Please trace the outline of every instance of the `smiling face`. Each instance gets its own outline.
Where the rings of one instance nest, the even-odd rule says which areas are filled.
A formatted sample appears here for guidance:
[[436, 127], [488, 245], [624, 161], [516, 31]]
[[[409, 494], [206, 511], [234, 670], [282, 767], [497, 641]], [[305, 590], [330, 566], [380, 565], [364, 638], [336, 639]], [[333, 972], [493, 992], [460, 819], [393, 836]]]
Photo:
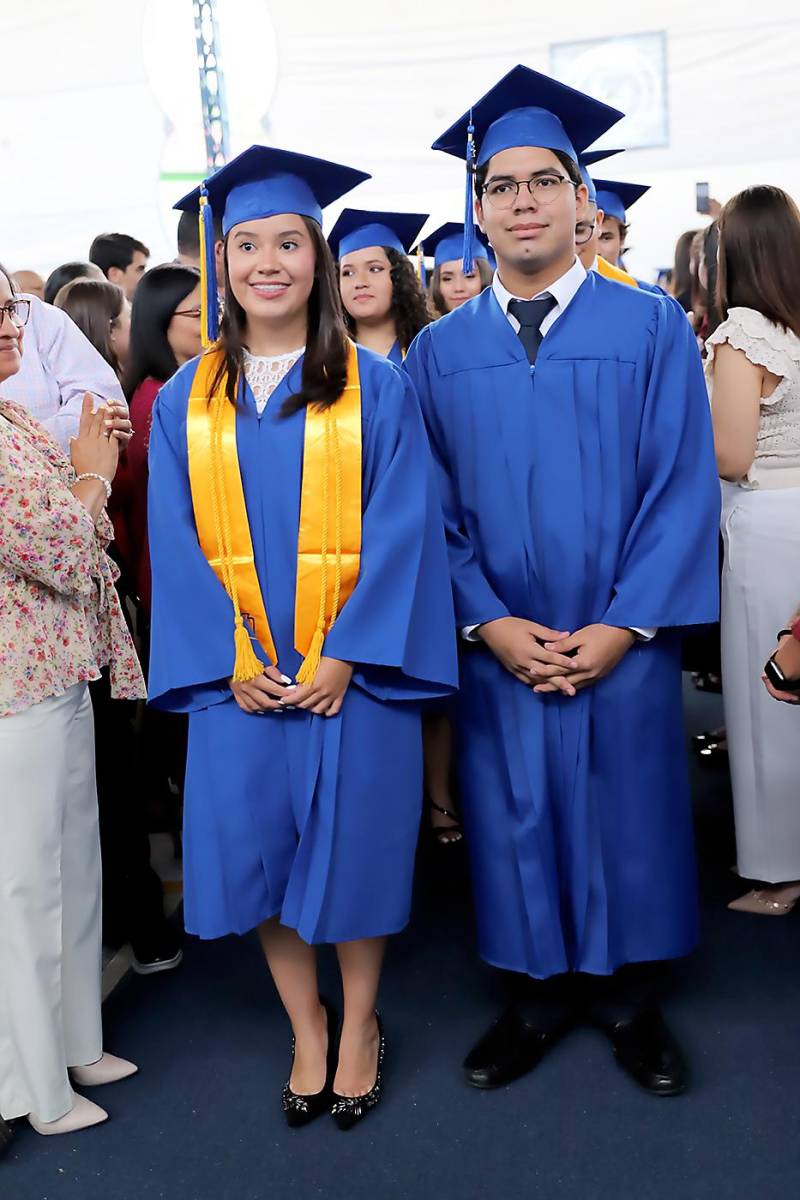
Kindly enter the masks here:
[[311, 237], [302, 218], [295, 214], [282, 214], [245, 222], [232, 228], [227, 237], [227, 258], [228, 276], [232, 293], [250, 321], [274, 323], [278, 325], [292, 324], [306, 310], [315, 279], [316, 253]]
[[391, 274], [391, 265], [383, 247], [368, 247], [343, 256], [339, 265], [339, 279], [342, 302], [349, 315], [358, 323], [378, 323], [386, 320], [391, 312], [393, 297], [393, 284]]
[[454, 260], [442, 263], [439, 270], [438, 285], [442, 300], [447, 311], [452, 311], [479, 294], [483, 287], [483, 283], [477, 268], [468, 275], [464, 274], [461, 260]]
[[[0, 316], [0, 383], [18, 372], [21, 364], [21, 358], [23, 335], [23, 329], [14, 323], [6, 311], [1, 311]], [[15, 297], [9, 282], [4, 273], [0, 270], [0, 309], [14, 301]]]
[[[576, 189], [558, 158], [552, 151], [542, 148], [516, 147], [496, 153], [488, 162], [483, 194], [476, 204], [477, 219], [493, 248], [501, 268], [503, 263], [522, 274], [534, 274], [574, 254], [576, 205], [583, 203], [587, 190], [583, 184]], [[523, 182], [535, 178], [544, 180], [539, 196], [534, 196]], [[509, 207], [502, 207], [513, 194], [513, 183], [523, 183]]]

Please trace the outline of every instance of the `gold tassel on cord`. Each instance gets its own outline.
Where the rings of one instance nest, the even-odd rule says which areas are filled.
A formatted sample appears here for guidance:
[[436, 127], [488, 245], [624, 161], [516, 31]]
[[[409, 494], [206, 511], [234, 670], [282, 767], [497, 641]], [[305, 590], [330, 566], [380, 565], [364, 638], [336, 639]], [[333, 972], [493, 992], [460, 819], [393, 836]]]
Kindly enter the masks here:
[[237, 612], [235, 619], [234, 641], [235, 647], [235, 660], [232, 678], [236, 682], [249, 681], [264, 673], [264, 665], [253, 650], [253, 643], [240, 613]]

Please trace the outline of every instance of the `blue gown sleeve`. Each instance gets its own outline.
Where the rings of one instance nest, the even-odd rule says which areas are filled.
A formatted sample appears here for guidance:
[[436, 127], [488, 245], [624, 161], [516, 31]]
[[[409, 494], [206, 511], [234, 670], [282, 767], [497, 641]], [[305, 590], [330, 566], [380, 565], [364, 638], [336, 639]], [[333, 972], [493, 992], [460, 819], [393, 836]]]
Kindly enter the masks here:
[[153, 584], [149, 686], [150, 704], [169, 711], [188, 712], [222, 702], [231, 695], [227, 682], [232, 674], [234, 655], [232, 603], [199, 547], [188, 476], [186, 417], [189, 396], [195, 365], [189, 363], [161, 389], [154, 406], [149, 447], [148, 529]]
[[647, 378], [639, 441], [637, 466], [638, 510], [625, 539], [612, 600], [603, 619], [605, 623], [622, 627], [678, 627], [715, 622], [719, 612], [718, 550], [720, 491], [714, 452], [710, 410], [700, 357], [692, 329], [684, 314], [665, 301], [659, 303], [654, 348], [651, 342], [636, 367]]
[[428, 327], [416, 337], [403, 364], [414, 384], [429, 437], [443, 516], [453, 590], [456, 623], [458, 628], [473, 627], [511, 614], [495, 593], [484, 574], [467, 532], [448, 464], [447, 442], [445, 421], [432, 392], [431, 381], [436, 379], [437, 371]]
[[449, 694], [457, 686], [457, 663], [452, 598], [440, 509], [426, 434], [411, 383], [403, 373], [381, 361], [362, 368], [362, 389], [373, 388], [378, 393], [364, 431], [363, 507], [361, 567], [358, 581], [325, 641], [323, 654], [354, 663], [354, 682], [377, 698], [404, 700], [425, 699]]

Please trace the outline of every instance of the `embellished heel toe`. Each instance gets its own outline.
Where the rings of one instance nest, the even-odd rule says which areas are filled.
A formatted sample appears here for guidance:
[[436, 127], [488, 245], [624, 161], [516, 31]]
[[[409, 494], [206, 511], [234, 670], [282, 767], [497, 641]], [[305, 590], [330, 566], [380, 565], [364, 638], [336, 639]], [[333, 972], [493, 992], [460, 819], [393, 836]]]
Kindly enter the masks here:
[[[281, 1102], [287, 1125], [292, 1128], [301, 1127], [308, 1124], [328, 1110], [333, 1096], [332, 1085], [338, 1059], [337, 1031], [338, 1021], [337, 1015], [327, 1001], [322, 1002], [327, 1015], [328, 1047], [326, 1066], [326, 1080], [320, 1092], [309, 1094], [300, 1094], [293, 1091], [288, 1080], [283, 1089]], [[295, 1040], [293, 1036], [292, 1041], [292, 1064], [295, 1056]]]
[[382, 1073], [385, 1054], [385, 1041], [380, 1014], [376, 1012], [379, 1040], [376, 1079], [374, 1085], [367, 1093], [354, 1097], [344, 1097], [332, 1092], [334, 1103], [330, 1110], [332, 1118], [339, 1129], [343, 1131], [349, 1130], [365, 1117], [367, 1113], [376, 1107], [382, 1098]]

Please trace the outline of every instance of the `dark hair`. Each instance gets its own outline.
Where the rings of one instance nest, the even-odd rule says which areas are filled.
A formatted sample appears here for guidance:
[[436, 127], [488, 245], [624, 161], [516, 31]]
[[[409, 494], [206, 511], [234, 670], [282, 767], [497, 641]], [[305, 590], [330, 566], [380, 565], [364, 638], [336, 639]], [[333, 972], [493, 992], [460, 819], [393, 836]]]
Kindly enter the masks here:
[[620, 237], [620, 258], [624, 254], [626, 247], [625, 243], [630, 226], [627, 222], [611, 214], [604, 213], [604, 221], [607, 219], [615, 221], [619, 227]]
[[179, 367], [167, 337], [167, 331], [175, 311], [183, 300], [196, 288], [200, 280], [200, 273], [197, 268], [180, 264], [169, 263], [154, 267], [143, 275], [132, 302], [130, 343], [129, 354], [123, 380], [123, 389], [129, 401], [142, 381], [150, 377], [161, 383], [166, 382]]
[[[437, 313], [442, 316], [449, 311], [442, 295], [440, 282], [443, 263], [434, 268], [431, 284], [431, 301]], [[487, 259], [480, 257], [475, 257], [474, 261], [475, 267], [480, 279], [482, 290], [492, 283], [493, 271]]]
[[[181, 212], [177, 228], [177, 247], [179, 255], [200, 259], [200, 250], [199, 223], [197, 214], [190, 212]], [[214, 235], [215, 241], [223, 240], [221, 221], [215, 217], [214, 222]]]
[[698, 231], [694, 230], [688, 230], [681, 234], [676, 243], [674, 255], [674, 264], [671, 283], [671, 291], [674, 296], [679, 299], [690, 294], [691, 290], [691, 277], [690, 262], [692, 242]]
[[[344, 323], [334, 261], [320, 226], [312, 219], [302, 216], [302, 220], [315, 249], [315, 276], [308, 302], [307, 343], [303, 358], [301, 391], [285, 400], [281, 412], [287, 416], [311, 404], [323, 409], [335, 404], [346, 386], [348, 354], [347, 333]], [[242, 339], [246, 328], [246, 313], [234, 296], [230, 283], [226, 236], [224, 252], [225, 298], [218, 343], [225, 352], [220, 368], [212, 384], [214, 390], [226, 372], [226, 396], [235, 406], [237, 381], [243, 373], [244, 360]]]
[[1, 262], [0, 264], [0, 272], [6, 279], [9, 285], [12, 295], [17, 295], [17, 290], [13, 278], [9, 272]]
[[719, 263], [716, 296], [722, 319], [727, 317], [730, 308], [740, 306], [755, 309], [769, 320], [800, 337], [800, 212], [794, 200], [782, 189], [772, 186], [753, 186], [739, 193], [726, 203], [718, 219], [719, 239]]
[[76, 278], [61, 289], [56, 299], [56, 306], [64, 310], [119, 377], [121, 368], [111, 344], [112, 325], [119, 319], [125, 299], [122, 289], [117, 285], [106, 280]]
[[[577, 163], [571, 157], [562, 151], [553, 149], [551, 152], [555, 155], [570, 180], [576, 187], [581, 185], [583, 181]], [[484, 190], [491, 159], [474, 170], [474, 189], [476, 198], [480, 201]]]
[[113, 267], [124, 271], [129, 267], [136, 252], [142, 253], [146, 258], [150, 258], [150, 251], [142, 242], [128, 235], [120, 233], [106, 233], [96, 236], [91, 245], [89, 255], [90, 261], [99, 267], [107, 278], [109, 270]]
[[45, 302], [52, 305], [60, 289], [73, 280], [82, 277], [92, 277], [94, 265], [90, 262], [72, 261], [58, 266], [51, 272], [46, 281], [44, 293]]
[[[405, 254], [391, 247], [382, 247], [389, 261], [392, 292], [391, 313], [394, 319], [397, 341], [405, 354], [419, 331], [431, 321], [426, 294], [412, 264]], [[357, 321], [344, 309], [343, 314], [346, 327], [351, 335], [355, 336]]]

